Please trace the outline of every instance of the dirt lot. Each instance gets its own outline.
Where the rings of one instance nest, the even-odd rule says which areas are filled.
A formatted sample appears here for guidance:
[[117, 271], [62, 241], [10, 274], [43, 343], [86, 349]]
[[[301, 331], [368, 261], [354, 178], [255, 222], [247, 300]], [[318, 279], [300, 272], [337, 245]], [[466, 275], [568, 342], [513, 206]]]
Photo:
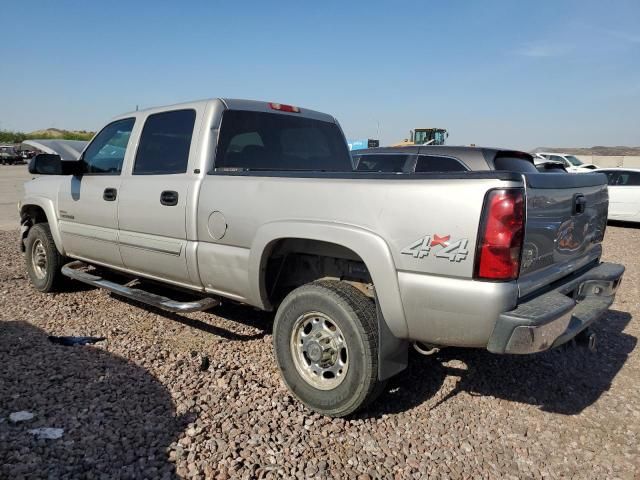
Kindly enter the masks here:
[[[410, 368], [389, 383], [384, 395], [367, 411], [347, 420], [334, 420], [309, 413], [289, 395], [278, 376], [271, 345], [270, 316], [241, 306], [224, 305], [204, 314], [173, 315], [147, 309], [118, 299], [102, 291], [77, 287], [64, 294], [42, 295], [31, 290], [16, 243], [16, 230], [0, 233], [0, 330], [0, 478], [313, 478], [456, 478], [640, 478], [640, 354], [637, 347], [640, 310], [640, 262], [636, 253], [640, 244], [640, 229], [610, 225], [605, 239], [605, 259], [624, 263], [628, 270], [613, 308], [594, 329], [600, 337], [597, 353], [578, 348], [557, 350], [527, 357], [492, 355], [483, 351], [450, 348], [430, 357], [412, 355]], [[100, 346], [67, 347], [50, 344], [47, 335], [94, 335], [108, 337]], [[37, 439], [29, 430], [41, 427], [64, 428], [63, 437], [56, 440]], [[11, 423], [10, 413], [24, 410], [34, 413], [33, 420]]]
[[0, 165], [0, 230], [14, 230], [19, 224], [19, 220], [17, 210], [17, 203], [22, 196], [23, 190], [23, 183], [31, 177], [27, 170], [27, 165], [16, 165], [12, 166], [6, 165]]

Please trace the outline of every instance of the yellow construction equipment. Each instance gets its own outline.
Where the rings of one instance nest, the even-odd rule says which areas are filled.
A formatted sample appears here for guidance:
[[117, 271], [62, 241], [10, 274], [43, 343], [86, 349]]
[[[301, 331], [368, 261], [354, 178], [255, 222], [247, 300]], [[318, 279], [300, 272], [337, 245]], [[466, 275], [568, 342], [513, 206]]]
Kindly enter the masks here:
[[411, 129], [409, 138], [405, 139], [401, 142], [393, 145], [395, 147], [401, 146], [424, 145], [444, 145], [447, 137], [449, 135], [447, 130], [443, 128], [416, 128], [412, 130]]

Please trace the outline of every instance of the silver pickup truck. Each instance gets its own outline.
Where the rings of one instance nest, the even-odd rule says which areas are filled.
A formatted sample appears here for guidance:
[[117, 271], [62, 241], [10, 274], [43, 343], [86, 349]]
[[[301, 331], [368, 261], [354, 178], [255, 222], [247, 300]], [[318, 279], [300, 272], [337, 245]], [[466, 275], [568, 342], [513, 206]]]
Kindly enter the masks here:
[[[67, 276], [170, 311], [185, 312], [212, 308], [223, 298], [275, 312], [272, 343], [283, 380], [297, 398], [316, 411], [333, 416], [346, 416], [374, 399], [388, 378], [406, 368], [410, 343], [420, 342], [422, 349], [446, 346], [478, 347], [500, 354], [528, 354], [556, 347], [581, 333], [610, 307], [625, 269], [620, 265], [600, 262], [608, 205], [606, 178], [601, 174], [555, 175], [537, 173], [530, 158], [510, 158], [511, 153], [492, 149], [492, 157], [506, 157], [510, 169], [399, 174], [355, 172], [339, 123], [330, 115], [288, 105], [242, 100], [214, 99], [128, 113], [114, 119], [91, 140], [77, 162], [64, 162], [54, 155], [40, 155], [30, 163], [30, 172], [43, 175], [27, 183], [20, 207], [21, 244], [32, 285], [43, 293], [55, 290]], [[107, 267], [135, 278], [158, 281], [195, 294], [191, 301], [178, 301], [126, 283], [117, 283], [87, 266]]]

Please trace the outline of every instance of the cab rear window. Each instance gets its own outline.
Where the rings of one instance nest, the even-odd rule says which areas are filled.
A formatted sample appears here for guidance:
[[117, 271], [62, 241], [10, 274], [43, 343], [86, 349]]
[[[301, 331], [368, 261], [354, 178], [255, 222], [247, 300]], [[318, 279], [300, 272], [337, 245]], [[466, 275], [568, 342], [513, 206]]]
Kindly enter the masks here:
[[216, 153], [215, 170], [240, 171], [331, 171], [347, 172], [353, 169], [350, 154], [341, 131], [335, 123], [327, 122], [293, 115], [237, 110], [228, 110], [223, 115], [221, 130]]

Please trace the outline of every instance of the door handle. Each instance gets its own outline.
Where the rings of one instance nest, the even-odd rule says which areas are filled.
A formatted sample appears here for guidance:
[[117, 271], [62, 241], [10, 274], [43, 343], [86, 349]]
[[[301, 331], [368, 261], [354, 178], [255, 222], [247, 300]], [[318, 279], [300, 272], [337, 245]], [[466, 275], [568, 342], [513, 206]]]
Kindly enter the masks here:
[[103, 200], [108, 201], [115, 201], [117, 197], [117, 189], [113, 188], [105, 188], [104, 192], [103, 193]]
[[174, 191], [162, 191], [160, 197], [160, 202], [162, 205], [169, 206], [174, 206], [178, 204], [178, 199], [179, 197], [178, 192]]

